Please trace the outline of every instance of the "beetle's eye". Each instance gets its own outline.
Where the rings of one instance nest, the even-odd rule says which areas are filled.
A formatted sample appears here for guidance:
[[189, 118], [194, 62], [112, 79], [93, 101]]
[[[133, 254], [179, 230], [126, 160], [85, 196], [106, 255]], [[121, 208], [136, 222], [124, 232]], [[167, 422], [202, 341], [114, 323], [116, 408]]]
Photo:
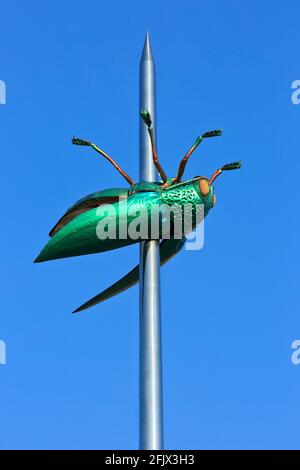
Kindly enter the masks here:
[[200, 191], [203, 196], [208, 196], [208, 195], [210, 191], [210, 186], [207, 180], [203, 179], [200, 179], [199, 182], [199, 187]]

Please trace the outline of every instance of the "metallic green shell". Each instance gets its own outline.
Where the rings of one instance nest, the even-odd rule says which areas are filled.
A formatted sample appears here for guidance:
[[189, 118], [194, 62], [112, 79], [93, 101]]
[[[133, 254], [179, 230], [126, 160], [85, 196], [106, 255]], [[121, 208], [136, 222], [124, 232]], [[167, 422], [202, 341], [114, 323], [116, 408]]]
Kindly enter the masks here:
[[69, 208], [69, 210], [89, 200], [98, 199], [109, 197], [127, 197], [128, 193], [128, 188], [111, 188], [103, 190], [102, 190], [89, 194], [83, 198], [79, 200], [73, 205]]
[[80, 214], [94, 207], [99, 207], [101, 204], [117, 202], [121, 199], [124, 199], [128, 197], [128, 189], [122, 188], [112, 188], [103, 190], [92, 193], [81, 199], [69, 208], [66, 212], [59, 220], [49, 233], [50, 237], [54, 236], [61, 228], [69, 222]]
[[[73, 313], [79, 312], [96, 305], [112, 297], [117, 295], [135, 285], [139, 282], [139, 265], [138, 265], [119, 280], [103, 291], [99, 294], [95, 296], [76, 309]], [[179, 240], [169, 239], [171, 240], [163, 240], [160, 244], [160, 262], [161, 266], [167, 262], [180, 251], [183, 247], [185, 243], [185, 238]]]
[[111, 210], [115, 212], [110, 216], [105, 214], [105, 204], [102, 208], [102, 214], [99, 214], [99, 208], [93, 208], [77, 216], [60, 229], [49, 241], [35, 261], [40, 262], [48, 260], [95, 253], [106, 251], [136, 243], [141, 240], [134, 240], [128, 237], [125, 240], [118, 237], [115, 239], [108, 238], [104, 239], [99, 239], [97, 235], [97, 226], [99, 222], [105, 218], [108, 225], [116, 223], [117, 236], [120, 232], [120, 225], [123, 230], [136, 218], [137, 211], [147, 208], [146, 218], [150, 212], [153, 204], [159, 204], [160, 196], [153, 192], [149, 193], [138, 193], [131, 196], [126, 200], [111, 205]]
[[211, 186], [209, 195], [205, 197], [201, 195], [198, 184], [198, 178], [197, 180], [193, 180], [169, 187], [163, 190], [161, 194], [164, 202], [171, 205], [177, 203], [182, 205], [186, 204], [190, 204], [195, 206], [198, 204], [203, 204], [204, 206], [205, 216], [213, 205], [213, 189]]
[[[197, 204], [204, 204], [204, 216], [213, 205], [212, 201], [213, 191], [205, 199], [201, 194], [198, 187], [198, 180], [194, 180], [162, 189], [160, 184], [155, 185], [156, 192], [150, 189], [141, 188], [142, 184], [131, 188], [132, 194], [126, 199], [110, 205], [102, 205], [101, 208], [95, 207], [86, 210], [75, 217], [59, 229], [49, 241], [35, 261], [40, 262], [55, 259], [102, 252], [119, 248], [150, 238], [151, 214], [154, 206], [160, 207], [163, 203], [171, 206], [175, 203], [179, 203], [182, 207], [186, 204], [191, 204], [192, 208], [196, 209]], [[129, 225], [137, 218], [138, 214], [141, 214], [141, 222], [149, 226], [148, 232], [135, 239], [129, 237], [123, 238], [119, 234], [126, 232]], [[116, 238], [98, 238], [97, 233], [98, 224], [105, 219], [107, 225], [116, 224]], [[124, 194], [122, 189], [115, 189], [115, 195], [119, 191]], [[104, 211], [110, 207], [111, 215]], [[83, 199], [91, 199], [96, 193]], [[163, 238], [162, 231], [159, 238]], [[113, 190], [106, 190], [107, 195], [109, 191]], [[102, 191], [101, 196], [106, 192]], [[140, 188], [144, 192], [139, 192]]]

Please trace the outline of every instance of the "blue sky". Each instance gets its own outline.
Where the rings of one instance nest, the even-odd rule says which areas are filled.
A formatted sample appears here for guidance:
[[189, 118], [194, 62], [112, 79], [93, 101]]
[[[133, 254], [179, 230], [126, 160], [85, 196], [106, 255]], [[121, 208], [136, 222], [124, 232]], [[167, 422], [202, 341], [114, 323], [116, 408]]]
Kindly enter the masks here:
[[0, 365], [0, 448], [5, 449], [126, 449], [138, 447], [138, 291], [137, 287], [91, 310], [73, 317], [70, 311], [123, 275], [139, 259], [137, 246], [120, 251], [35, 265], [31, 263], [47, 240], [48, 231], [68, 207], [83, 196], [98, 189], [123, 185], [123, 179], [103, 160], [70, 144], [73, 134], [93, 140], [113, 156], [131, 176], [138, 178], [138, 65], [145, 34], [149, 28], [157, 69], [158, 148], [162, 165], [172, 177], [183, 154], [201, 132], [222, 126], [224, 137], [205, 142], [191, 159], [185, 175], [209, 174], [223, 163], [243, 159], [243, 171], [222, 175], [215, 184], [217, 203], [205, 222], [205, 245], [202, 251], [184, 251], [162, 269], [165, 448], [222, 449], [299, 448], [299, 425], [300, 367], [291, 364], [291, 341], [300, 338], [299, 292], [299, 144], [300, 105], [291, 104], [291, 83], [299, 78], [299, 3], [294, 1], [275, 3], [248, 0], [169, 2], [105, 1], [42, 2], [12, 0], [1, 5], [0, 54], [1, 58], [0, 79], [7, 83], [7, 104], [0, 106], [1, 198], [1, 291], [0, 338], [7, 343], [7, 365]]

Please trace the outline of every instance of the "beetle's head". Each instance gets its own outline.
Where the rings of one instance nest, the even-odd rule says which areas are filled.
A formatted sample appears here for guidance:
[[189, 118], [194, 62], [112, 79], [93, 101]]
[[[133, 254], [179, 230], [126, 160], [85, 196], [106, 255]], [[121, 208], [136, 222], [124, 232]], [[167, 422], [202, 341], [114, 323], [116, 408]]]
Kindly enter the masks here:
[[211, 209], [215, 204], [216, 202], [216, 197], [214, 191], [213, 183], [220, 174], [224, 171], [228, 171], [237, 169], [241, 168], [241, 162], [234, 162], [232, 163], [226, 164], [222, 167], [218, 169], [214, 172], [210, 178], [205, 177], [201, 176], [195, 178], [197, 181], [197, 188], [206, 209], [207, 210]]

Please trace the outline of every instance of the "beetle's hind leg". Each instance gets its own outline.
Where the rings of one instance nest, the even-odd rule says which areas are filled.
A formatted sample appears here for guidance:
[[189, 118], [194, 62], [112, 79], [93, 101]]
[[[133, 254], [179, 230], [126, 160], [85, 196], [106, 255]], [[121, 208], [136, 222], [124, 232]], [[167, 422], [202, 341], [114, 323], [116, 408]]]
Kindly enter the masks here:
[[134, 183], [133, 179], [123, 170], [122, 169], [113, 159], [97, 146], [93, 143], [89, 141], [73, 137], [72, 142], [72, 144], [76, 145], [87, 146], [91, 147], [96, 151], [99, 153], [109, 161], [117, 170], [126, 180], [130, 185], [133, 185]]

